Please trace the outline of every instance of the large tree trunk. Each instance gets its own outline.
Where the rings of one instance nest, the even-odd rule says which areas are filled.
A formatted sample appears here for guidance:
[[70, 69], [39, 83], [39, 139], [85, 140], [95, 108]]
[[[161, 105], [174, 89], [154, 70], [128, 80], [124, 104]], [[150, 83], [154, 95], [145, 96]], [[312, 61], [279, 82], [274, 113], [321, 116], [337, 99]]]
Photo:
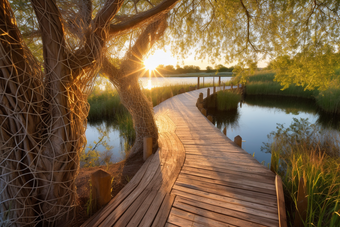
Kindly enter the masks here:
[[129, 155], [130, 157], [134, 155], [139, 152], [142, 152], [143, 146], [143, 137], [152, 137], [153, 141], [153, 152], [155, 152], [158, 147], [158, 130], [154, 118], [153, 108], [151, 103], [143, 93], [136, 77], [127, 79], [123, 77], [120, 79], [118, 84], [113, 82], [116, 86], [119, 93], [122, 104], [126, 107], [132, 116], [135, 130], [136, 134], [136, 139], [134, 144], [131, 150]]

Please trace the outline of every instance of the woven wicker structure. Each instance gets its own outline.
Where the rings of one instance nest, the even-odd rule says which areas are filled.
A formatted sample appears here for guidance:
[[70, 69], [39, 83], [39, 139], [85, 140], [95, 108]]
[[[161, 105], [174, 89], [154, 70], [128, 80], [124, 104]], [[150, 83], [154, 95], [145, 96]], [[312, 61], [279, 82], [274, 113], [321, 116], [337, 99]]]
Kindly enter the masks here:
[[[134, 47], [129, 50], [117, 74], [110, 75], [110, 79], [117, 87], [124, 103], [132, 113], [139, 135], [150, 134], [157, 139], [157, 132], [150, 106], [141, 92], [137, 81], [138, 73], [134, 73], [140, 65], [140, 60], [149, 49], [154, 40], [162, 35], [165, 27], [165, 15], [175, 4], [177, 0], [165, 1], [152, 8], [125, 20], [115, 17], [124, 2], [124, 0], [106, 1], [93, 19], [92, 15], [93, 9], [91, 1], [62, 1], [63, 6], [58, 5], [53, 1], [31, 0], [39, 29], [30, 32], [32, 37], [40, 37], [43, 50], [43, 63], [39, 62], [28, 47], [16, 23], [14, 14], [8, 1], [2, 0], [0, 6], [0, 28], [1, 32], [0, 47], [0, 160], [0, 226], [57, 226], [70, 219], [77, 200], [75, 181], [79, 167], [79, 153], [83, 150], [86, 143], [85, 133], [88, 110], [87, 96], [91, 89], [95, 78], [103, 62], [107, 62], [106, 51], [112, 40], [129, 31], [152, 24], [142, 31], [140, 38], [135, 41]], [[142, 124], [145, 119], [154, 124]], [[138, 151], [139, 142], [134, 151]]]

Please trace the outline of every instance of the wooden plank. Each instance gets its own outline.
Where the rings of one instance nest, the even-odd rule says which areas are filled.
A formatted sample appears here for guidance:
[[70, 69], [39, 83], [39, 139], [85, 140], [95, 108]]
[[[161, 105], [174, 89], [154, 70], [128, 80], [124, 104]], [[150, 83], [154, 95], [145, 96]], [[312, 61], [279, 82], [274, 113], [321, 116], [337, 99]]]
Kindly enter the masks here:
[[[177, 208], [173, 207], [170, 214], [168, 221], [169, 222], [175, 224], [177, 224], [172, 222], [171, 216], [174, 216], [179, 217], [187, 221], [191, 221], [191, 223], [191, 225], [185, 225], [188, 226], [205, 226], [224, 227], [232, 227], [236, 225], [232, 225], [218, 221], [208, 218], [191, 213], [186, 212]], [[185, 223], [188, 224], [190, 223], [190, 222]]]
[[[256, 211], [254, 208], [252, 213], [246, 213], [223, 207], [216, 205], [202, 202], [204, 201], [190, 199], [185, 197], [177, 196], [175, 201], [174, 206], [180, 209], [185, 210], [202, 216], [209, 215], [207, 217], [218, 220], [222, 222], [233, 224], [240, 226], [273, 226], [277, 227], [278, 223], [277, 216], [272, 214], [273, 219], [266, 217], [258, 216]], [[207, 211], [220, 214], [214, 218], [210, 215], [215, 215], [209, 213], [205, 214], [206, 210]], [[193, 207], [196, 207], [205, 210], [205, 211], [198, 210], [196, 212]], [[182, 204], [188, 205], [192, 207], [187, 207]]]
[[92, 226], [97, 225], [103, 221], [106, 216], [112, 212], [128, 195], [130, 195], [133, 190], [138, 186], [142, 179], [144, 179], [145, 175], [145, 174], [149, 168], [149, 166], [154, 158], [155, 155], [151, 155], [147, 161], [143, 164], [141, 168], [136, 174], [124, 188], [124, 190], [122, 190], [110, 201], [108, 205], [107, 205], [93, 216], [81, 225], [82, 226]]
[[278, 212], [279, 222], [279, 227], [287, 227], [287, 222], [285, 205], [283, 187], [281, 177], [278, 175], [276, 175], [275, 182], [276, 189], [277, 195]]
[[[168, 217], [173, 203], [176, 196], [173, 194], [167, 194], [166, 197], [165, 197], [161, 207], [153, 223], [152, 222], [152, 227], [164, 226], [165, 221], [166, 223], [167, 217]], [[142, 226], [151, 226], [149, 225], [139, 225]]]
[[212, 163], [207, 164], [205, 163], [198, 163], [194, 161], [186, 160], [184, 165], [187, 167], [202, 168], [202, 169], [215, 170], [219, 172], [230, 171], [239, 171], [237, 172], [248, 174], [246, 173], [251, 173], [259, 175], [270, 176], [275, 177], [275, 174], [266, 168], [253, 167], [231, 164], [225, 165], [220, 167], [219, 165], [218, 167]]
[[186, 189], [192, 189], [204, 192], [211, 193], [218, 195], [224, 196], [235, 199], [245, 201], [266, 205], [274, 208], [277, 206], [276, 202], [276, 198], [274, 199], [268, 195], [262, 194], [263, 193], [251, 192], [244, 190], [225, 187], [221, 188], [213, 188], [207, 187], [203, 184], [199, 185], [195, 185], [180, 183], [176, 182], [174, 186], [173, 185], [173, 189], [177, 189], [179, 190], [186, 191]]
[[182, 173], [178, 176], [177, 182], [186, 183], [191, 183], [195, 184], [195, 182], [200, 182], [205, 183], [203, 182], [209, 183], [209, 184], [208, 188], [211, 185], [219, 185], [242, 189], [252, 191], [259, 192], [263, 193], [264, 192], [268, 194], [275, 195], [277, 195], [276, 194], [275, 190], [267, 190], [265, 191], [261, 188], [259, 188], [252, 186], [241, 184], [234, 183], [233, 181], [223, 181], [215, 179], [208, 178], [196, 176], [194, 175], [189, 175]]
[[[200, 204], [204, 209], [201, 208], [197, 206], [193, 206], [193, 203], [189, 204], [184, 200], [180, 200], [178, 196], [175, 201], [173, 206], [186, 212], [190, 212], [191, 213], [218, 221], [238, 226], [246, 226], [253, 227], [257, 226], [260, 227], [264, 227], [264, 225], [247, 221], [241, 219], [241, 217], [235, 217], [228, 215], [231, 214], [225, 211], [227, 210], [219, 209], [218, 207], [214, 207], [210, 205], [205, 206], [205, 205]], [[268, 226], [275, 227], [277, 226], [277, 222], [276, 225], [266, 225]], [[213, 211], [207, 209], [215, 208], [217, 209]], [[224, 213], [218, 213], [222, 211]]]
[[195, 190], [184, 190], [182, 191], [178, 189], [173, 189], [171, 193], [175, 194], [175, 195], [202, 202], [217, 206], [218, 206], [237, 211], [251, 214], [256, 213], [256, 215], [262, 217], [271, 219], [276, 220], [278, 219], [277, 214], [277, 208], [268, 206], [251, 202], [239, 200], [228, 197], [218, 195], [210, 193], [203, 192]]
[[266, 180], [262, 180], [254, 179], [253, 181], [248, 178], [243, 177], [239, 177], [220, 173], [209, 172], [209, 173], [202, 171], [192, 171], [194, 170], [189, 171], [185, 169], [186, 170], [182, 169], [181, 173], [190, 175], [194, 175], [196, 176], [209, 178], [229, 182], [233, 182], [238, 184], [242, 184], [259, 188], [263, 188], [262, 189], [275, 191], [274, 181], [273, 179], [273, 184], [271, 184]]
[[252, 173], [248, 173], [240, 172], [237, 170], [230, 170], [217, 168], [209, 169], [202, 167], [195, 167], [184, 165], [183, 167], [183, 171], [191, 172], [195, 172], [205, 174], [212, 176], [225, 177], [237, 177], [237, 178], [241, 176], [243, 179], [254, 180], [263, 182], [267, 182], [267, 183], [272, 185], [274, 183], [275, 177], [273, 174], [265, 174], [261, 175]]

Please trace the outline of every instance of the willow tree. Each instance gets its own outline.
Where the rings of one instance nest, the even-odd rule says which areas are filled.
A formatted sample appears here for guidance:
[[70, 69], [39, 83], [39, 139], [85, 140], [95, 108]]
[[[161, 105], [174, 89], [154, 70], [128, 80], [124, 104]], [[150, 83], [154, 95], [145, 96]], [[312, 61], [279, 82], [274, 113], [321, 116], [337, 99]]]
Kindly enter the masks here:
[[[10, 3], [5, 0], [0, 0], [0, 27], [1, 31], [0, 50], [0, 62], [1, 66], [0, 81], [0, 220], [0, 226], [57, 225], [64, 222], [71, 216], [76, 203], [75, 177], [79, 168], [79, 154], [84, 148], [86, 140], [84, 135], [88, 110], [87, 97], [106, 52], [107, 44], [125, 32], [142, 27], [159, 19], [173, 7], [177, 0], [167, 0], [158, 4], [142, 1], [133, 1], [133, 7], [138, 8], [138, 4], [148, 4], [144, 11], [128, 15], [120, 14], [126, 3], [122, 0], [106, 1], [102, 4], [97, 3], [100, 7], [94, 8], [90, 0], [60, 2], [40, 0], [33, 0], [29, 3], [35, 15], [34, 19], [26, 20], [24, 25], [16, 23], [15, 16], [21, 16], [20, 10], [12, 11]], [[41, 45], [43, 63], [36, 58], [29, 47], [32, 43], [26, 43], [27, 37], [31, 37], [35, 46]], [[12, 1], [18, 5], [23, 6], [22, 1]], [[26, 28], [22, 34], [19, 28]]]

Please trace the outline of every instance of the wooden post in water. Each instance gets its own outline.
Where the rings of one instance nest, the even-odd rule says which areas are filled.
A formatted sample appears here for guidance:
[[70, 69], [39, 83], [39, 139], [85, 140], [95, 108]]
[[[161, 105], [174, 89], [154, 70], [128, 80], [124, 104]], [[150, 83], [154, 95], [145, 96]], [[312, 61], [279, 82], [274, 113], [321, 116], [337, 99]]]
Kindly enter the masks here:
[[306, 215], [308, 204], [308, 200], [307, 196], [306, 187], [304, 183], [304, 179], [305, 178], [301, 177], [299, 182], [297, 198], [297, 209], [295, 214], [294, 227], [302, 227], [304, 226], [304, 222], [306, 219]]
[[111, 199], [111, 181], [112, 177], [109, 173], [105, 171], [100, 169], [101, 170], [98, 170], [92, 174], [91, 173], [92, 192], [93, 200], [92, 207], [93, 211], [95, 211], [99, 209], [103, 206], [107, 204]]
[[200, 77], [198, 77], [197, 88], [198, 90], [200, 87]]
[[234, 142], [241, 148], [242, 148], [242, 138], [238, 135], [234, 138]]
[[144, 137], [143, 140], [143, 156], [144, 162], [152, 153], [152, 137]]
[[205, 116], [207, 116], [207, 110], [203, 108], [201, 109], [201, 113]]
[[219, 78], [219, 86], [221, 86], [221, 75]]
[[210, 88], [207, 88], [207, 97], [211, 96], [210, 95]]
[[210, 115], [208, 115], [207, 118], [212, 124], [213, 122], [213, 117]]
[[199, 96], [199, 102], [202, 103], [203, 101], [203, 93], [200, 93]]
[[226, 137], [227, 135], [227, 128], [226, 126], [223, 130], [223, 133]]

